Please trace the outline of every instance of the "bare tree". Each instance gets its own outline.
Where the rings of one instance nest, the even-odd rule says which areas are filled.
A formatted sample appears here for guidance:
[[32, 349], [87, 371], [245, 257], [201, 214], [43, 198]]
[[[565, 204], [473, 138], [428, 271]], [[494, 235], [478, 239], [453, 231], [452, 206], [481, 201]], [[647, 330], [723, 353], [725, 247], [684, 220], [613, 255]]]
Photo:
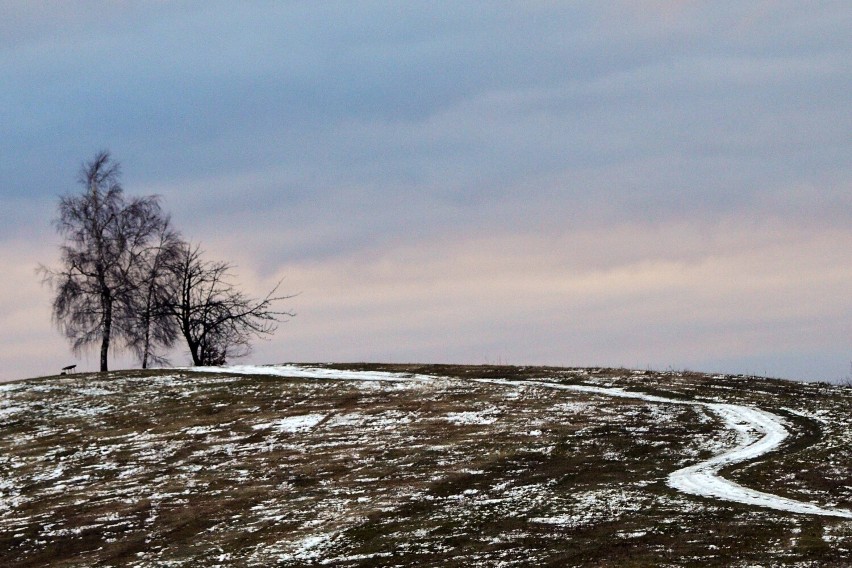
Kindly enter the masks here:
[[132, 295], [141, 287], [137, 280], [139, 263], [150, 251], [151, 240], [161, 233], [165, 222], [157, 197], [125, 198], [120, 182], [120, 167], [105, 150], [81, 168], [79, 182], [85, 187], [82, 194], [61, 197], [55, 227], [64, 239], [61, 249], [61, 267], [57, 270], [39, 267], [45, 281], [56, 291], [52, 309], [54, 320], [72, 344], [72, 350], [79, 352], [100, 341], [100, 371], [108, 371], [107, 359], [113, 336], [130, 337], [130, 328], [126, 316]]
[[162, 365], [167, 364], [168, 360], [158, 352], [159, 348], [170, 348], [179, 336], [179, 331], [176, 320], [168, 314], [168, 306], [170, 302], [171, 280], [174, 276], [171, 269], [179, 260], [185, 245], [177, 231], [172, 229], [170, 220], [167, 216], [163, 221], [149, 247], [139, 258], [132, 280], [137, 287], [122, 306], [124, 310], [123, 316], [128, 323], [127, 334], [127, 343], [140, 362], [143, 369], [148, 368], [149, 364]]
[[280, 282], [263, 298], [257, 299], [247, 296], [231, 283], [231, 264], [204, 260], [199, 246], [184, 245], [179, 262], [174, 263], [170, 311], [187, 343], [194, 365], [221, 365], [231, 358], [244, 356], [251, 351], [250, 339], [272, 334], [277, 328], [277, 324], [294, 314], [287, 311], [278, 311], [273, 308], [275, 303], [293, 296], [276, 296]]

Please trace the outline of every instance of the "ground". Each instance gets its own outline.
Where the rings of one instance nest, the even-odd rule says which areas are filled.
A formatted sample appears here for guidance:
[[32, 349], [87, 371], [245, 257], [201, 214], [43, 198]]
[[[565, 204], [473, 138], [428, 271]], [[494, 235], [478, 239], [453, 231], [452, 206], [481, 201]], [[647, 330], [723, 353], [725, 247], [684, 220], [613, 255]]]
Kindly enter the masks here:
[[[138, 371], [53, 377], [0, 385], [0, 566], [665, 566], [849, 566], [852, 562], [852, 520], [837, 517], [794, 513], [681, 493], [668, 483], [669, 474], [736, 446], [744, 435], [705, 407], [550, 388], [529, 381], [614, 388], [676, 400], [734, 404], [763, 409], [783, 418], [790, 435], [779, 448], [753, 461], [730, 465], [721, 475], [747, 487], [829, 509], [852, 509], [850, 416], [852, 391], [838, 386], [695, 373], [527, 367], [348, 365], [323, 367], [324, 379], [243, 373], [221, 369], [206, 373], [187, 370]], [[477, 379], [510, 380], [522, 383], [482, 382]]]

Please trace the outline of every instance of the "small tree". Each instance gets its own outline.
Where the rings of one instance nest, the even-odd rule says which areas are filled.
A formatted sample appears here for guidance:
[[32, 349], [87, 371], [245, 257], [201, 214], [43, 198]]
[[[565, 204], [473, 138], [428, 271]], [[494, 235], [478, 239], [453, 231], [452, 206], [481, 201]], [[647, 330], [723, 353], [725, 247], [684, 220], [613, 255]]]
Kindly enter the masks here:
[[61, 197], [55, 227], [65, 240], [61, 248], [61, 267], [57, 270], [40, 266], [44, 281], [56, 291], [52, 307], [53, 319], [70, 341], [74, 352], [79, 352], [100, 341], [100, 371], [108, 371], [107, 359], [113, 336], [130, 337], [130, 328], [127, 316], [133, 303], [132, 296], [140, 287], [138, 280], [140, 263], [150, 251], [150, 241], [163, 231], [165, 222], [157, 196], [126, 199], [120, 184], [120, 167], [105, 150], [81, 168], [79, 182], [85, 187], [82, 194]]
[[293, 296], [276, 296], [280, 282], [262, 299], [251, 298], [240, 291], [230, 282], [232, 266], [228, 263], [205, 261], [199, 246], [184, 245], [178, 260], [172, 267], [171, 293], [168, 311], [175, 319], [180, 331], [187, 343], [194, 365], [221, 365], [231, 358], [245, 356], [251, 351], [250, 339], [272, 334], [283, 319], [295, 315], [291, 312], [273, 310], [274, 303]]

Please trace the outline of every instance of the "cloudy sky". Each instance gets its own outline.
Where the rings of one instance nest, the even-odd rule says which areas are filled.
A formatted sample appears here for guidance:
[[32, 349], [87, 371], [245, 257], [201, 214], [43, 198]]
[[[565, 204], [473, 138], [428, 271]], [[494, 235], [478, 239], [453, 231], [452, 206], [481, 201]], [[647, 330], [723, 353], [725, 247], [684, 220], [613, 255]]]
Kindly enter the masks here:
[[[67, 363], [97, 369], [97, 352], [76, 359], [50, 319], [50, 294], [34, 271], [38, 263], [57, 265], [59, 239], [52, 227], [58, 196], [80, 190], [75, 181], [80, 164], [105, 148], [121, 163], [128, 194], [160, 194], [184, 236], [203, 245], [211, 258], [231, 260], [245, 289], [260, 295], [282, 277], [295, 317], [256, 349], [246, 362], [321, 361], [440, 362], [620, 366], [738, 372], [835, 381], [851, 373], [852, 345], [852, 3], [839, 1], [337, 2], [165, 2], [0, 0], [0, 379], [51, 374]], [[172, 362], [186, 364], [186, 353], [177, 348]], [[118, 353], [114, 366], [134, 364]]]

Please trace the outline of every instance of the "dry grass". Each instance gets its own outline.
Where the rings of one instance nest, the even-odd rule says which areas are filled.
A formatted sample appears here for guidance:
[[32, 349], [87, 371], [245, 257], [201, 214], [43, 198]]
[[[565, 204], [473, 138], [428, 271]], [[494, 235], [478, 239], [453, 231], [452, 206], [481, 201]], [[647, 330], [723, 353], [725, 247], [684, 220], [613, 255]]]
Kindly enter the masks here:
[[753, 404], [787, 417], [796, 433], [787, 446], [767, 459], [733, 469], [725, 474], [752, 487], [822, 504], [851, 507], [850, 391], [835, 387], [740, 377], [598, 369], [385, 365], [347, 365], [340, 368], [428, 374], [445, 378], [414, 382], [354, 382], [158, 371], [55, 377], [0, 386], [0, 565], [5, 566], [440, 566], [730, 566], [734, 565], [847, 566], [852, 564], [852, 522], [785, 513], [681, 495], [664, 484], [667, 474], [736, 442], [715, 417], [692, 407], [601, 397], [531, 386], [514, 387], [470, 381], [474, 378], [542, 379], [620, 387], [671, 397]]

